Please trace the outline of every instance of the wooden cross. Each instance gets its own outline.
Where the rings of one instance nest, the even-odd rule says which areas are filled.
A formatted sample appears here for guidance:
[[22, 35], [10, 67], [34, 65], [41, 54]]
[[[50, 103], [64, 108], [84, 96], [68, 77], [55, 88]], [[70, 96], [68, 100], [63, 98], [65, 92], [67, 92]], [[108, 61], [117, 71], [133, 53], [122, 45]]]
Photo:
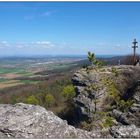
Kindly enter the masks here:
[[137, 43], [138, 43], [135, 38], [134, 41], [131, 43], [133, 44], [132, 48], [134, 49], [133, 59], [133, 63], [135, 66], [136, 60], [136, 48], [138, 48]]

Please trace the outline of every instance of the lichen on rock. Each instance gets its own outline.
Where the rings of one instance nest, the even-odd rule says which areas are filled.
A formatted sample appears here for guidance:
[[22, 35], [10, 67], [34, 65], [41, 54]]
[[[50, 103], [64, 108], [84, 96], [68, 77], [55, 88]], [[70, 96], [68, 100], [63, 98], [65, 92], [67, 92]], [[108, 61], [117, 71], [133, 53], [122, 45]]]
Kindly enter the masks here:
[[76, 128], [67, 124], [67, 121], [63, 120], [56, 116], [53, 112], [49, 111], [48, 111], [44, 108], [40, 106], [31, 105], [27, 104], [19, 103], [14, 105], [6, 104], [1, 104], [0, 107], [0, 138], [39, 138], [66, 138], [101, 138], [102, 136], [100, 132], [101, 131], [90, 132], [80, 129], [76, 129]]
[[[91, 67], [83, 69], [80, 70], [75, 73], [72, 79], [74, 85], [77, 92], [76, 96], [74, 99], [75, 103], [77, 106], [77, 108], [81, 121], [86, 121], [85, 118], [92, 120], [90, 123], [99, 124], [98, 126], [108, 126], [104, 124], [105, 117], [110, 118], [108, 117], [113, 117], [117, 122], [122, 124], [123, 125], [135, 125], [138, 127], [140, 126], [139, 121], [140, 123], [139, 117], [140, 119], [140, 108], [139, 110], [140, 104], [139, 100], [140, 98], [140, 83], [140, 67], [136, 66], [129, 66], [121, 65], [119, 66], [107, 66], [99, 68]], [[104, 113], [104, 112], [108, 114], [108, 116], [102, 116], [98, 114]], [[123, 113], [119, 116], [118, 116], [120, 112]], [[118, 123], [114, 123], [115, 126]], [[108, 122], [112, 125], [109, 121]], [[114, 119], [113, 122], [115, 122]], [[96, 128], [98, 128], [97, 125]], [[101, 119], [96, 119], [99, 118]]]

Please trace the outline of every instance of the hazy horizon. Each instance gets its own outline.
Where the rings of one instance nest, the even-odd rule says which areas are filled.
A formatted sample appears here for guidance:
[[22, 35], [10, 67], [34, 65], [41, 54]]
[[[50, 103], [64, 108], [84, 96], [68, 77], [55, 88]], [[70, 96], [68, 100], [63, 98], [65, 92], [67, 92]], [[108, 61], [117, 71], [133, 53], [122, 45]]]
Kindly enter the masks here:
[[[57, 55], [86, 55], [88, 51], [94, 52], [97, 55], [124, 55], [131, 54], [133, 51], [131, 47], [133, 39], [136, 38], [139, 43], [140, 41], [140, 29], [139, 27], [140, 23], [140, 19], [138, 18], [140, 14], [140, 2], [0, 2], [0, 15], [1, 19], [0, 26], [0, 57], [9, 56], [18, 56]], [[140, 53], [140, 48], [138, 48], [136, 53]]]
[[[87, 58], [87, 55], [77, 55], [79, 54], [75, 55], [71, 54], [65, 55], [57, 54], [59, 55], [53, 55], [49, 54], [51, 55], [47, 54], [49, 55], [4, 55], [2, 56], [1, 54], [0, 58], [48, 58], [46, 57], [50, 58], [57, 57], [55, 58], [59, 57], [72, 58], [76, 57], [74, 58], [78, 57], [77, 58], [79, 57], [80, 58]], [[99, 54], [100, 55], [95, 55], [97, 59], [98, 58], [108, 58], [120, 56], [125, 56], [130, 55], [132, 54], [120, 55], [122, 54], [118, 55], [120, 54], [116, 55], [115, 54], [113, 55], [114, 54], [110, 55], [106, 55], [108, 54], [103, 55]]]

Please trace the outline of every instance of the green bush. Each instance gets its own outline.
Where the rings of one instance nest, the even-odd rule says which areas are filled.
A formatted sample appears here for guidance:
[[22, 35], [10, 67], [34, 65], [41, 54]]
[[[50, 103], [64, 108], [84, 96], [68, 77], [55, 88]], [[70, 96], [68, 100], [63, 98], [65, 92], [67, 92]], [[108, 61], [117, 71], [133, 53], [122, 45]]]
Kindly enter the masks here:
[[19, 98], [15, 95], [12, 95], [11, 98], [11, 103], [13, 104], [17, 103], [17, 98]]
[[114, 82], [110, 79], [108, 78], [104, 78], [103, 80], [102, 78], [102, 82], [105, 86], [106, 84], [107, 90], [108, 95], [106, 101], [107, 99], [109, 103], [116, 102], [114, 103], [118, 104], [119, 99], [120, 101], [119, 92], [116, 87]]
[[112, 73], [114, 73], [116, 77], [117, 77], [119, 73], [117, 69], [113, 67], [112, 68]]
[[62, 96], [66, 98], [67, 99], [72, 99], [76, 94], [75, 90], [73, 86], [74, 85], [69, 85], [65, 87], [64, 87], [62, 92]]
[[51, 107], [55, 102], [55, 100], [53, 96], [54, 95], [48, 94], [45, 96], [45, 100], [47, 107]]
[[26, 103], [31, 104], [38, 105], [39, 103], [38, 99], [35, 99], [37, 98], [33, 95], [29, 96], [26, 100]]
[[99, 69], [100, 68], [103, 66], [103, 62], [98, 60], [96, 60], [96, 65]]
[[102, 122], [102, 127], [105, 128], [113, 126], [114, 122], [114, 118], [110, 117], [111, 116], [106, 116], [103, 123]]
[[126, 100], [128, 101], [123, 100], [119, 100], [118, 105], [119, 109], [123, 112], [126, 111], [131, 107], [134, 102], [133, 100]]
[[88, 52], [88, 56], [87, 57], [89, 61], [90, 61], [92, 66], [94, 65], [95, 66], [99, 68], [103, 65], [102, 61], [96, 60], [95, 54], [90, 52]]
[[95, 54], [90, 52], [88, 52], [88, 56], [87, 56], [89, 61], [90, 61], [92, 65], [95, 65], [96, 61]]

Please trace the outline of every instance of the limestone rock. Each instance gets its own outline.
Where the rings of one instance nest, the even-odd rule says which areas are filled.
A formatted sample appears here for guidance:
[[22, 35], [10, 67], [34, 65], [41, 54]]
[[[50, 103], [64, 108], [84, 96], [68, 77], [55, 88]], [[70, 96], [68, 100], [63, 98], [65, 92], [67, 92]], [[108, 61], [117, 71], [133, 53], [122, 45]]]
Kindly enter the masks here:
[[138, 117], [134, 114], [133, 114], [130, 112], [129, 111], [124, 113], [118, 110], [114, 109], [112, 113], [112, 116], [119, 122], [125, 125], [129, 125], [134, 124], [138, 126], [139, 126], [139, 117]]
[[44, 108], [39, 106], [23, 104], [24, 103], [20, 103], [13, 105], [5, 104], [1, 104], [0, 107], [0, 138], [48, 138], [99, 138], [104, 137], [99, 131], [91, 132], [86, 131], [79, 129], [74, 128], [74, 127], [67, 124], [67, 122], [54, 115], [55, 114], [49, 111], [48, 111]]
[[125, 125], [122, 125], [118, 126], [112, 126], [114, 127], [110, 128], [110, 131], [113, 137], [116, 138], [140, 138], [140, 128], [138, 128], [134, 125], [129, 125], [123, 126]]
[[[91, 118], [92, 117], [96, 107], [98, 111], [103, 111], [106, 107], [110, 105], [110, 103], [106, 100], [109, 95], [108, 91], [109, 93], [108, 87], [106, 84], [107, 81], [104, 80], [109, 79], [115, 84], [116, 90], [118, 90], [119, 94], [121, 97], [126, 99], [131, 98], [135, 100], [137, 105], [133, 106], [131, 109], [133, 112], [137, 110], [138, 113], [139, 111], [140, 97], [140, 89], [139, 87], [136, 91], [128, 92], [131, 88], [135, 88], [139, 82], [140, 78], [140, 67], [136, 66], [127, 66], [123, 65], [119, 66], [109, 66], [103, 67], [99, 69], [93, 68], [86, 69], [82, 69], [75, 73], [72, 79], [74, 85], [76, 89], [76, 96], [74, 100], [76, 105], [77, 105], [77, 108], [81, 114], [78, 115], [81, 116], [85, 116], [89, 118]], [[130, 112], [129, 115], [127, 114], [128, 116], [132, 115]], [[113, 69], [117, 69], [114, 72]]]

